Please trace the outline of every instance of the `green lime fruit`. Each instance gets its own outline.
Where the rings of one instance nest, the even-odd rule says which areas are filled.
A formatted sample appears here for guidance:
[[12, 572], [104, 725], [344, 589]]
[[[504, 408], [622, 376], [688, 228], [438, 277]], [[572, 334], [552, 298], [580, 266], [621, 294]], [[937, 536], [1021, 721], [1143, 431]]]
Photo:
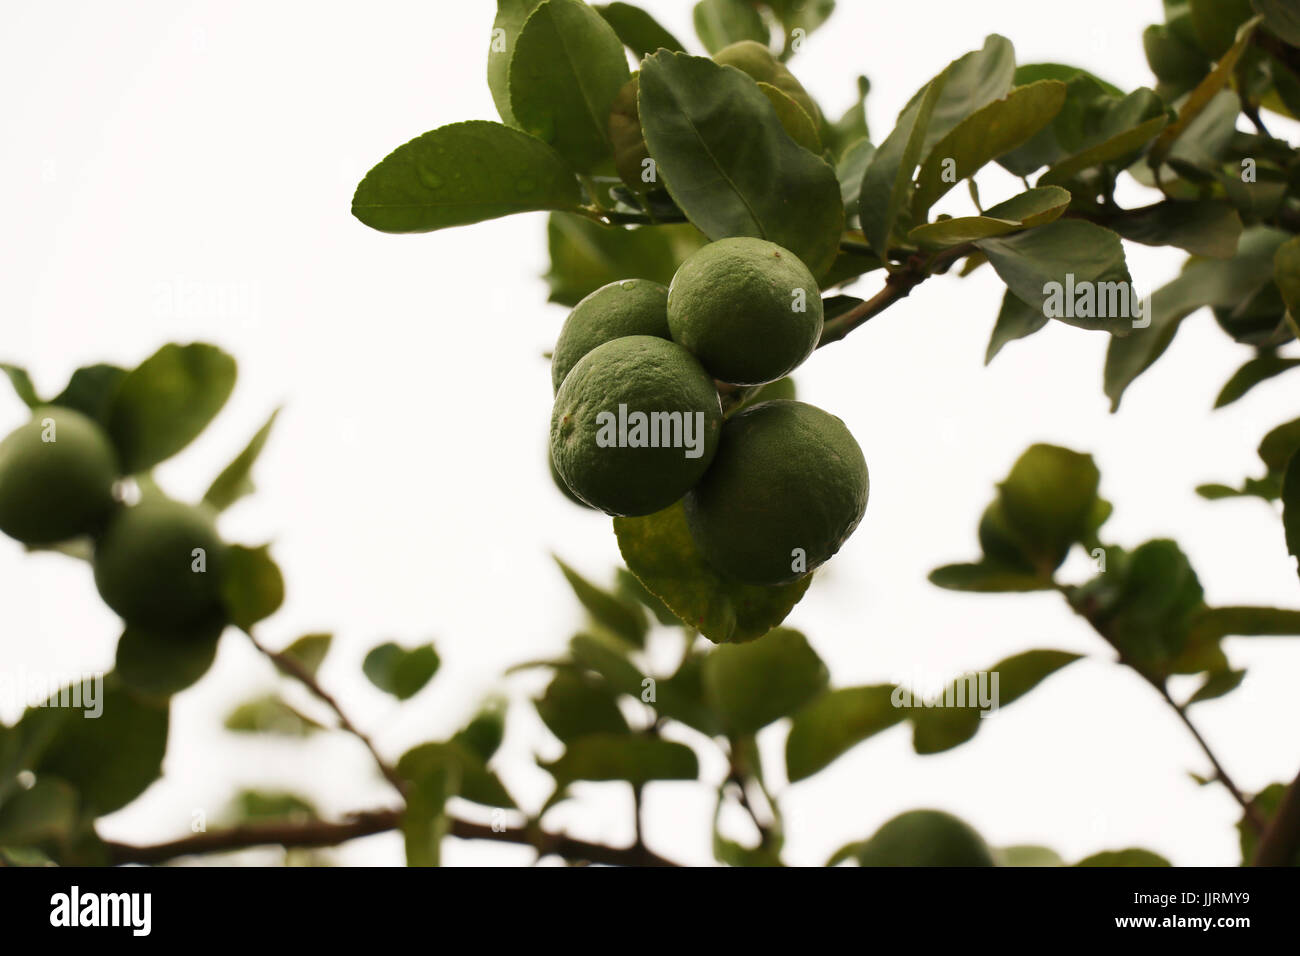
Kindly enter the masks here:
[[925, 866], [982, 867], [995, 865], [992, 852], [980, 835], [965, 822], [950, 814], [934, 810], [914, 810], [896, 816], [881, 826], [874, 835], [859, 848], [857, 858], [860, 866]]
[[823, 308], [817, 283], [805, 265], [791, 252], [769, 241], [753, 238], [729, 238], [708, 244], [685, 260], [672, 280], [667, 300], [667, 319], [672, 338], [695, 354], [709, 374], [726, 383], [741, 385], [761, 385], [780, 379], [802, 363], [816, 347], [823, 328]]
[[820, 126], [822, 117], [816, 104], [796, 77], [763, 44], [750, 40], [730, 44], [713, 55], [713, 60], [720, 65], [735, 67], [748, 75], [757, 82], [766, 83], [786, 94], [804, 110], [815, 126]]
[[106, 433], [95, 421], [80, 413], [67, 408], [45, 407], [36, 409], [31, 420], [0, 441], [0, 531], [27, 545], [44, 545], [99, 531], [114, 509], [113, 486], [118, 474], [117, 456]]
[[581, 358], [596, 347], [616, 338], [632, 335], [646, 335], [670, 339], [667, 317], [668, 289], [661, 284], [642, 279], [627, 279], [612, 282], [590, 293], [576, 305], [564, 323], [553, 351], [552, 364], [552, 387], [557, 393], [563, 380]]
[[674, 503], [701, 479], [715, 456], [722, 424], [720, 403], [714, 382], [690, 353], [672, 341], [645, 335], [624, 336], [600, 345], [581, 358], [561, 384], [553, 409], [550, 430], [551, 454], [561, 478], [578, 498], [611, 515], [638, 516], [656, 512]]
[[208, 510], [163, 498], [150, 498], [136, 506], [119, 510], [97, 543], [94, 559], [94, 578], [100, 594], [107, 605], [131, 625], [149, 628], [180, 628], [210, 618], [221, 609], [221, 577], [225, 548]]
[[852, 534], [864, 515], [869, 493], [869, 475], [863, 452], [841, 419], [803, 402], [781, 400], [759, 404], [734, 415], [724, 426], [718, 452], [705, 478], [685, 497], [685, 515], [694, 540], [707, 561], [718, 570], [744, 583], [777, 584], [793, 581], [828, 561]]
[[591, 506], [575, 495], [565, 482], [555, 465], [553, 456], [550, 453], [548, 447], [547, 459], [552, 480], [555, 486], [565, 498], [577, 505], [585, 509], [590, 509]]

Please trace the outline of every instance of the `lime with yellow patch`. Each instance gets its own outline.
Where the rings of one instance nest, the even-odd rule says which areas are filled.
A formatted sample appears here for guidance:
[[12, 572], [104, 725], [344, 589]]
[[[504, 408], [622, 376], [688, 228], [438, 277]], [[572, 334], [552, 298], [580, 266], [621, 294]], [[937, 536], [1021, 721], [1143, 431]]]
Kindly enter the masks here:
[[667, 303], [667, 319], [672, 338], [695, 354], [708, 372], [722, 382], [739, 385], [760, 385], [780, 379], [802, 363], [814, 350], [821, 335], [824, 317], [820, 292], [812, 274], [794, 254], [774, 243], [756, 238], [727, 238], [707, 245], [684, 260], [671, 282]]
[[594, 348], [616, 338], [632, 335], [648, 335], [668, 339], [670, 334], [667, 322], [668, 289], [661, 284], [642, 279], [626, 279], [607, 284], [587, 295], [573, 309], [563, 325], [552, 355], [552, 388], [557, 392], [564, 379], [580, 359]]
[[705, 559], [719, 571], [745, 583], [775, 585], [795, 580], [828, 561], [856, 529], [866, 510], [870, 480], [862, 450], [840, 418], [799, 401], [780, 400], [762, 403], [743, 410], [725, 423], [717, 455], [705, 478], [684, 498], [685, 511], [691, 534]]
[[722, 425], [721, 406], [714, 382], [687, 349], [665, 339], [641, 334], [617, 338], [598, 346], [581, 358], [561, 383], [554, 405], [550, 431], [552, 461], [565, 485], [584, 502], [611, 515], [638, 516], [656, 512], [676, 502], [699, 481], [714, 458]]

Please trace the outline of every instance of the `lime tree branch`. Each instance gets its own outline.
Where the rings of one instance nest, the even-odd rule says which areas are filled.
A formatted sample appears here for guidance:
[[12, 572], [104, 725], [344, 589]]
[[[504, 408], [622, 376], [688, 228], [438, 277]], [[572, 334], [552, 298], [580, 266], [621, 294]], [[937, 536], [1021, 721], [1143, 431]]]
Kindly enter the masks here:
[[[280, 846], [286, 849], [331, 847], [356, 839], [401, 829], [402, 813], [400, 809], [382, 809], [355, 814], [342, 821], [317, 821], [251, 824], [192, 835], [178, 840], [148, 845], [106, 843], [111, 862], [116, 865], [132, 863], [154, 865], [189, 856], [230, 852], [265, 846]], [[488, 825], [452, 818], [449, 822], [449, 835], [459, 839], [491, 841], [530, 846], [541, 856], [558, 856], [570, 861], [622, 866], [672, 867], [679, 865], [642, 846], [617, 848], [576, 839], [567, 835], [520, 827], [497, 830]]]
[[1256, 866], [1288, 866], [1300, 853], [1300, 775], [1298, 775], [1287, 790], [1280, 807], [1262, 836], [1252, 864]]
[[293, 657], [270, 649], [264, 645], [249, 631], [244, 631], [255, 648], [270, 660], [280, 670], [303, 685], [334, 712], [339, 722], [340, 728], [360, 740], [366, 748], [383, 776], [402, 796], [406, 795], [406, 782], [380, 754], [370, 737], [358, 729], [351, 721], [336, 699], [321, 687], [313, 675]]

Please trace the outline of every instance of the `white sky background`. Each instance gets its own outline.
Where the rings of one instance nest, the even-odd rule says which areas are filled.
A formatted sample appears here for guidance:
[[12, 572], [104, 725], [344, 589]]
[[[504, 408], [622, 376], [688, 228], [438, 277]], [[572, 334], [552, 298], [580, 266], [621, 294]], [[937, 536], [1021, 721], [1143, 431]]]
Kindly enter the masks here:
[[[226, 537], [254, 544], [270, 539], [290, 586], [287, 604], [261, 631], [277, 647], [312, 629], [338, 634], [321, 677], [389, 755], [454, 731], [484, 695], [508, 685], [517, 700], [545, 683], [544, 674], [499, 681], [505, 665], [558, 653], [582, 618], [549, 554], [553, 551], [602, 582], [619, 561], [608, 518], [576, 509], [553, 491], [543, 457], [551, 394], [544, 360], [566, 311], [545, 301], [544, 213], [425, 235], [388, 237], [365, 228], [348, 214], [354, 183], [394, 146], [446, 122], [496, 118], [484, 77], [493, 3], [156, 2], [121, 5], [57, 2], [8, 6], [0, 42], [0, 203], [0, 359], [28, 365], [43, 393], [55, 394], [76, 366], [102, 360], [132, 366], [166, 341], [212, 340], [239, 358], [241, 377], [232, 401], [204, 438], [158, 473], [169, 492], [193, 500], [278, 403], [287, 407], [256, 473], [260, 491], [224, 518]], [[797, 374], [801, 397], [844, 418], [866, 451], [873, 483], [866, 521], [787, 621], [806, 632], [840, 686], [900, 679], [933, 681], [1035, 646], [1093, 654], [987, 722], [973, 742], [939, 757], [915, 757], [905, 725], [870, 740], [809, 782], [781, 785], [784, 724], [761, 737], [786, 812], [790, 862], [814, 865], [904, 808], [935, 805], [966, 817], [994, 844], [1048, 843], [1070, 860], [1101, 849], [1144, 845], [1182, 864], [1234, 864], [1239, 810], [1221, 787], [1198, 788], [1186, 774], [1209, 766], [1176, 718], [1055, 595], [981, 596], [940, 591], [925, 580], [933, 566], [976, 556], [975, 526], [996, 482], [1029, 443], [1044, 440], [1095, 453], [1115, 512], [1105, 538], [1125, 546], [1172, 535], [1188, 550], [1211, 603], [1300, 606], [1300, 591], [1276, 515], [1260, 501], [1201, 502], [1193, 486], [1263, 472], [1254, 448], [1265, 431], [1296, 414], [1300, 391], [1293, 376], [1272, 380], [1224, 411], [1210, 413], [1218, 389], [1251, 352], [1228, 341], [1205, 311], [1190, 319], [1163, 360], [1132, 387], [1118, 416], [1108, 414], [1100, 377], [1107, 337], [1055, 324], [981, 367], [1002, 287], [987, 268], [967, 280], [939, 277], [837, 346], [817, 352]], [[867, 114], [878, 142], [909, 95], [949, 61], [998, 31], [1015, 41], [1019, 62], [1055, 60], [1081, 64], [1126, 89], [1154, 83], [1141, 50], [1141, 28], [1161, 19], [1159, 0], [1091, 0], [1086, 30], [1031, 0], [923, 4], [847, 1], [791, 66], [832, 117], [849, 105], [858, 71], [874, 83]], [[165, 779], [100, 828], [105, 837], [143, 842], [185, 835], [196, 809], [214, 819], [236, 786], [290, 787], [334, 814], [391, 800], [355, 741], [333, 734], [296, 746], [222, 732], [228, 708], [275, 682], [270, 668], [231, 631], [209, 676], [175, 700]], [[29, 556], [0, 539], [2, 674], [20, 678], [110, 668], [119, 625], [97, 599], [87, 566], [59, 556]], [[1296, 774], [1300, 643], [1232, 639], [1228, 657], [1251, 672], [1242, 690], [1192, 711], [1231, 773], [1249, 791]], [[680, 861], [710, 863], [711, 786], [669, 782], [649, 787], [648, 843]], [[434, 638], [444, 667], [423, 694], [401, 707], [369, 685], [359, 671], [365, 650], [386, 638], [411, 644]], [[631, 839], [630, 797], [624, 784], [588, 784], [547, 819], [577, 836], [623, 844]], [[518, 705], [496, 766], [527, 806], [541, 802], [549, 779], [530, 758], [559, 752], [528, 707]], [[1128, 244], [1130, 269], [1143, 291], [1169, 280], [1183, 255]], [[448, 863], [526, 863], [527, 849], [449, 840]], [[345, 862], [398, 864], [401, 839], [389, 833], [339, 850]], [[696, 51], [687, 0], [647, 0], [643, 5]], [[996, 172], [981, 179], [986, 204], [1013, 194], [1017, 182]], [[24, 419], [18, 400], [0, 399], [0, 431]], [[0, 702], [4, 721], [18, 716], [12, 694]], [[708, 757], [702, 771], [714, 782], [725, 768]], [[869, 276], [852, 291], [870, 295], [881, 280]]]

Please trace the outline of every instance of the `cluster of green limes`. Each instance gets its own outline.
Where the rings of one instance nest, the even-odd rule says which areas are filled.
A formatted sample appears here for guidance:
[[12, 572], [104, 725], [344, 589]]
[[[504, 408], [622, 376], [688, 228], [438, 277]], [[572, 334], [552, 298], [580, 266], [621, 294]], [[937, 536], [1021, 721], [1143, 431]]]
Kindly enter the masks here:
[[114, 495], [120, 475], [119, 458], [107, 433], [97, 422], [75, 410], [53, 406], [36, 408], [31, 420], [0, 441], [0, 531], [28, 546], [44, 548], [86, 535], [94, 538], [94, 578], [102, 599], [131, 626], [180, 633], [221, 613], [220, 572], [225, 549], [211, 515], [204, 509], [152, 495], [133, 507], [124, 505]]
[[758, 402], [724, 420], [717, 384], [756, 386], [777, 381], [801, 364], [816, 347], [823, 327], [822, 301], [815, 279], [798, 257], [774, 243], [754, 238], [728, 238], [706, 245], [683, 262], [668, 288], [645, 280], [623, 280], [601, 287], [578, 303], [564, 324], [553, 353], [552, 376], [555, 398], [550, 431], [551, 464], [563, 486], [584, 503], [613, 515], [636, 516], [654, 513], [684, 498], [687, 520], [700, 551], [717, 570], [748, 583], [775, 584], [794, 580], [828, 560], [855, 529], [865, 512], [869, 478], [862, 451], [841, 419], [793, 399]]

